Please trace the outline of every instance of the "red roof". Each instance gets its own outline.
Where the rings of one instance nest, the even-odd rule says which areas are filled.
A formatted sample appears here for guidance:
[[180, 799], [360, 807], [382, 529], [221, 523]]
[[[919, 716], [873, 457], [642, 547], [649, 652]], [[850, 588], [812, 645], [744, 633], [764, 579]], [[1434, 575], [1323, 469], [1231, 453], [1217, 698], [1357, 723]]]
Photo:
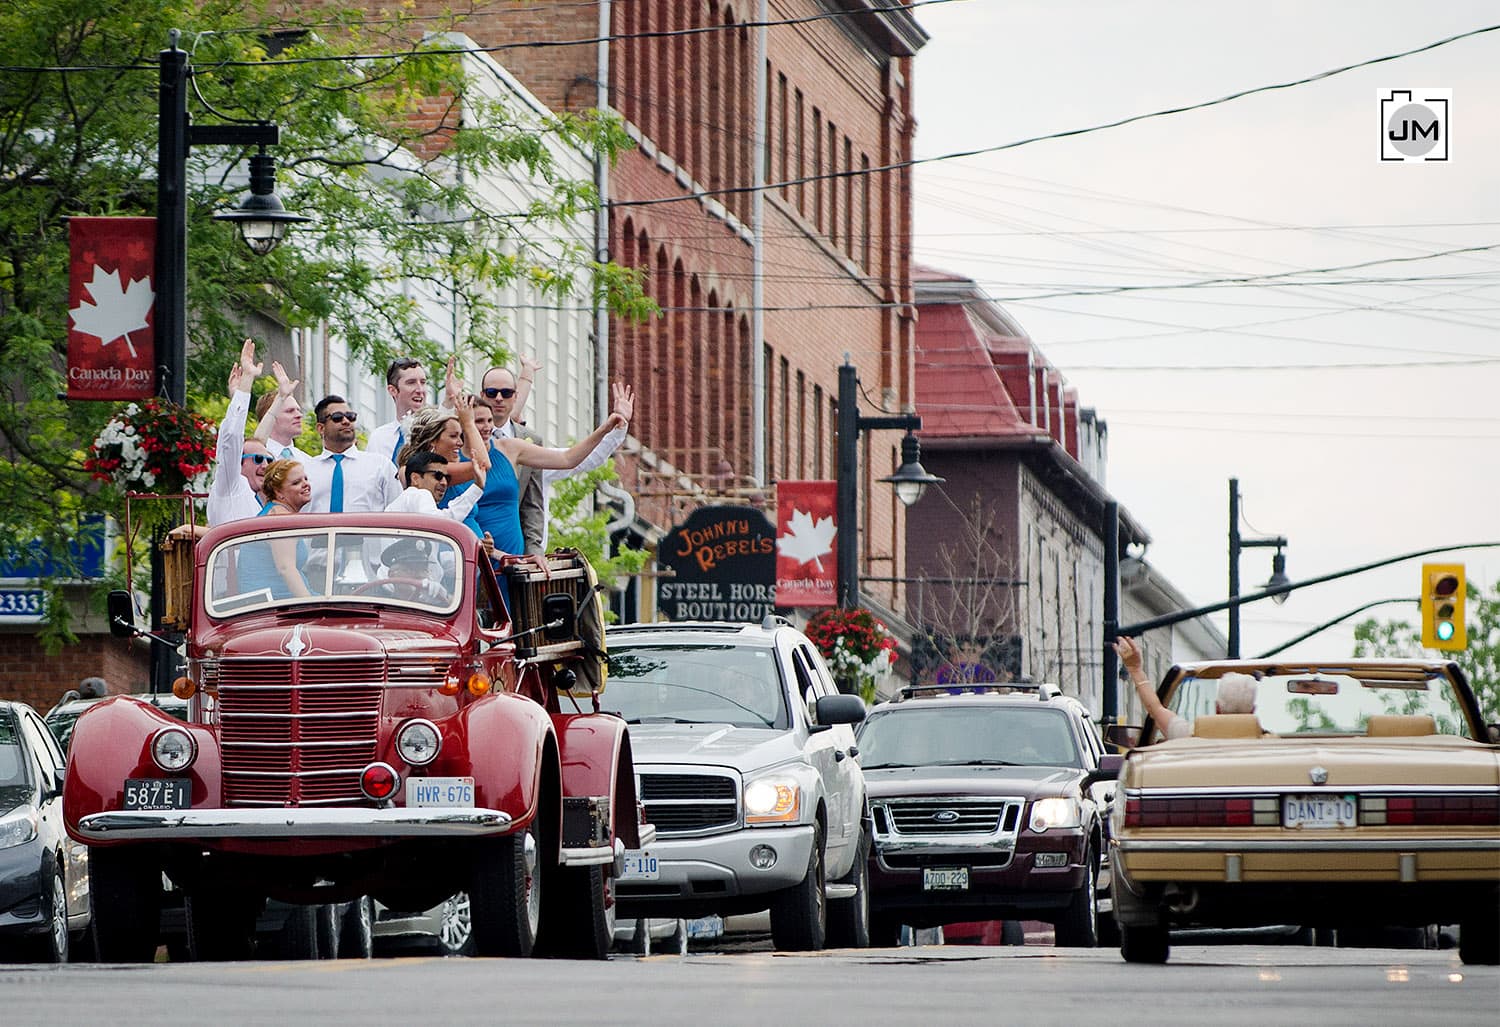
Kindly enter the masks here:
[[[1032, 397], [1027, 387], [1030, 368], [1046, 364], [1028, 339], [996, 334], [971, 312], [969, 304], [950, 300], [918, 303], [916, 379], [916, 407], [923, 420], [923, 437], [1028, 436], [1047, 433], [1031, 422]], [[913, 276], [924, 281], [966, 281], [923, 267]]]

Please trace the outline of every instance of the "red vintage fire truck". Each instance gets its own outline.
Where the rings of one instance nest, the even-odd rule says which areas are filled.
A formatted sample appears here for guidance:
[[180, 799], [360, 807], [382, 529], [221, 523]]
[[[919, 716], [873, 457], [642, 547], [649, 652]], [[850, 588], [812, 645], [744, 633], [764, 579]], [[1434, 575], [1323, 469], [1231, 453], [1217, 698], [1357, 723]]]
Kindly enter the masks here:
[[[555, 954], [602, 959], [612, 942], [611, 887], [627, 852], [652, 842], [655, 830], [642, 821], [626, 724], [598, 709], [603, 680], [603, 630], [593, 574], [577, 554], [552, 554], [550, 575], [509, 565], [498, 576], [470, 531], [444, 517], [337, 514], [248, 519], [217, 527], [168, 560], [168, 610], [185, 630], [186, 673], [173, 688], [191, 701], [186, 725], [123, 696], [98, 703], [76, 725], [63, 799], [69, 832], [91, 847], [94, 932], [102, 960], [140, 962], [154, 957], [164, 874], [185, 893], [190, 946], [198, 959], [247, 956], [257, 916], [267, 899], [326, 905], [371, 896], [394, 909], [426, 909], [463, 890], [470, 894], [476, 950], [483, 955]], [[130, 595], [112, 594], [109, 617], [116, 634], [138, 636]]]

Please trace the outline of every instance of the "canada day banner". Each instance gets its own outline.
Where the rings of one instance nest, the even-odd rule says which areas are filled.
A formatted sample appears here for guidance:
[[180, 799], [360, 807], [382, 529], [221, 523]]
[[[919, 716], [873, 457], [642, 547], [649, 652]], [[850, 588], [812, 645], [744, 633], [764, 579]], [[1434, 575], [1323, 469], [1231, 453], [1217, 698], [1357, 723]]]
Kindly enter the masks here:
[[836, 525], [837, 483], [833, 481], [782, 481], [777, 483], [776, 595], [778, 608], [836, 606], [837, 560], [835, 547]]
[[67, 393], [68, 400], [127, 400], [149, 398], [154, 392], [154, 344], [153, 340], [155, 219], [138, 217], [76, 217], [69, 220], [70, 264]]

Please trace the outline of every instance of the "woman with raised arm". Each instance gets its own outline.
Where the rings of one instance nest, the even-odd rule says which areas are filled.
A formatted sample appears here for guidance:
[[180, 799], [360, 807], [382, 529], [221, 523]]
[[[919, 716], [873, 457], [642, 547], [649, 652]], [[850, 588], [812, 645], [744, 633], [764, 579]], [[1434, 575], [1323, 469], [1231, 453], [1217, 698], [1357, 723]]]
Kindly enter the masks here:
[[[238, 559], [238, 587], [244, 593], [267, 590], [273, 599], [311, 596], [302, 568], [308, 559], [308, 542], [289, 538], [244, 546]], [[299, 513], [311, 498], [311, 484], [301, 463], [294, 460], [275, 460], [266, 468], [262, 489], [268, 500], [257, 516], [265, 517]]]

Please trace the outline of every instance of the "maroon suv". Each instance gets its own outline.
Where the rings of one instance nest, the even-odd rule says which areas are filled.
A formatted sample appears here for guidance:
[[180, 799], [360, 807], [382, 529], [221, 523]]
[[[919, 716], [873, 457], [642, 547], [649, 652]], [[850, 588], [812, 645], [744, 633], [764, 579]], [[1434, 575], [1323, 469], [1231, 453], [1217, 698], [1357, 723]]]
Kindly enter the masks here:
[[1008, 684], [910, 688], [898, 700], [872, 709], [859, 734], [860, 759], [865, 772], [873, 821], [871, 859], [871, 944], [895, 945], [901, 925], [932, 927], [960, 920], [1033, 919], [1053, 922], [1058, 946], [1091, 947], [1099, 943], [1101, 890], [1108, 887], [1105, 839], [1106, 805], [1120, 757], [1108, 756], [1084, 706], [1051, 686]]

